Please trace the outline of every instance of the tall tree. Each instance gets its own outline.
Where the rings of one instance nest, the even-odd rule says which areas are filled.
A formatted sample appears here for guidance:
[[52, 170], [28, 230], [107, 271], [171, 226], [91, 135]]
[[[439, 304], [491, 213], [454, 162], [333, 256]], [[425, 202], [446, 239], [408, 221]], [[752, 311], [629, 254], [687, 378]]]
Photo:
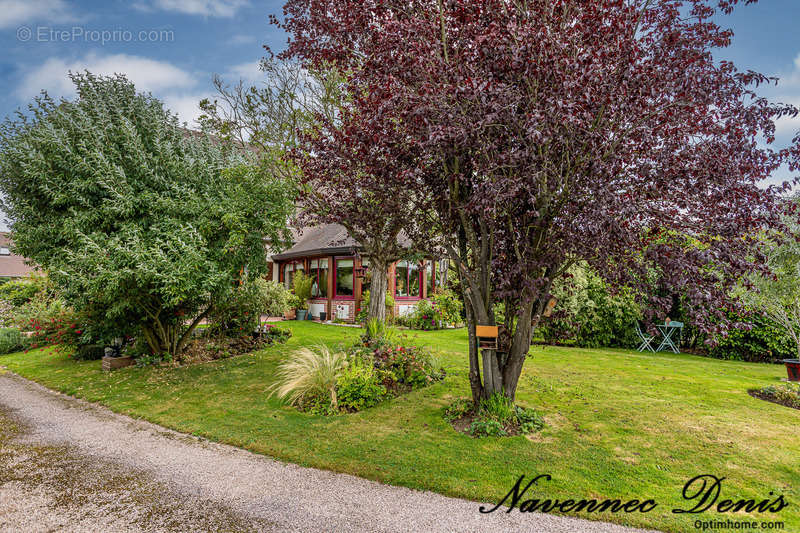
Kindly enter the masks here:
[[0, 130], [0, 188], [17, 250], [45, 269], [72, 306], [92, 313], [91, 320], [104, 323], [119, 335], [143, 335], [154, 353], [179, 354], [196, 326], [243, 275], [255, 276], [267, 271], [264, 242], [285, 243], [289, 237], [285, 222], [292, 212], [293, 189], [222, 144], [180, 127], [176, 116], [150, 95], [138, 93], [124, 76], [98, 77], [88, 73], [71, 75], [78, 98], [56, 102], [44, 94], [32, 103], [29, 114], [4, 122]]
[[777, 324], [795, 343], [797, 356], [800, 360], [800, 222], [797, 217], [800, 210], [800, 194], [796, 194], [792, 200], [795, 209], [785, 217], [786, 224], [785, 235], [768, 235], [761, 246], [771, 271], [770, 275], [755, 275], [753, 279], [754, 288], [741, 292], [742, 300], [756, 310], [763, 313]]
[[[613, 287], [628, 286], [649, 303], [649, 313], [665, 312], [671, 301], [657, 294], [684, 294], [696, 324], [709, 332], [726, 325], [720, 309], [739, 276], [764, 268], [761, 255], [752, 253], [756, 230], [779, 226], [778, 188], [758, 186], [783, 162], [797, 162], [798, 149], [761, 148], [758, 139], [774, 142], [775, 119], [798, 114], [793, 106], [772, 104], [756, 94], [756, 86], [771, 80], [755, 72], [739, 72], [730, 62], [714, 60], [713, 50], [729, 45], [732, 33], [714, 23], [719, 11], [729, 13], [738, 0], [598, 0], [590, 3], [579, 0], [392, 0], [366, 3], [354, 0], [288, 0], [282, 25], [292, 35], [284, 57], [299, 59], [309, 68], [332, 63], [347, 74], [347, 92], [363, 96], [349, 105], [381, 112], [361, 114], [363, 132], [376, 132], [372, 141], [390, 150], [399, 137], [419, 155], [411, 183], [424, 220], [407, 231], [416, 241], [440, 244], [457, 267], [467, 305], [471, 386], [474, 400], [500, 392], [513, 400], [534, 329], [549, 299], [552, 283], [577, 261], [586, 261]], [[493, 309], [496, 302], [506, 303], [505, 323], [499, 350], [479, 350], [474, 325], [496, 323]]]
[[386, 144], [373, 143], [374, 135], [386, 135], [392, 132], [371, 132], [360, 129], [363, 114], [381, 111], [366, 109], [366, 100], [356, 107], [346, 104], [359, 96], [345, 94], [342, 75], [330, 64], [321, 63], [312, 69], [305, 69], [296, 62], [280, 61], [271, 56], [260, 61], [265, 80], [257, 86], [246, 87], [241, 81], [231, 86], [217, 76], [214, 80], [218, 98], [200, 102], [204, 113], [199, 120], [205, 129], [221, 137], [253, 145], [271, 161], [277, 161], [277, 169], [287, 180], [299, 183], [296, 222], [299, 227], [333, 223], [342, 225], [361, 246], [361, 254], [370, 261], [371, 276], [369, 317], [385, 320], [385, 300], [388, 283], [387, 271], [390, 264], [408, 253], [408, 240], [401, 235], [401, 229], [413, 216], [411, 189], [403, 185], [403, 176], [413, 159], [400, 140], [389, 151]]

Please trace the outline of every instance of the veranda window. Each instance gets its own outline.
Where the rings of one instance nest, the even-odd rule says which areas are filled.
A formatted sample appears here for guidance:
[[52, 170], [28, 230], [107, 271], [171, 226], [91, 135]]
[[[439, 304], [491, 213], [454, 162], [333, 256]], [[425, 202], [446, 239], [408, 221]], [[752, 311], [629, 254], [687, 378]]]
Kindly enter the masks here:
[[401, 298], [406, 297], [419, 297], [422, 284], [422, 270], [419, 264], [406, 261], [401, 261], [396, 264], [395, 273], [395, 282], [396, 296]]
[[293, 280], [296, 273], [304, 271], [303, 261], [292, 261], [284, 265], [284, 281], [286, 289], [292, 289], [293, 285]]
[[354, 293], [353, 291], [354, 283], [354, 271], [353, 273], [354, 261], [351, 257], [346, 259], [336, 259], [335, 262], [335, 297], [352, 297]]
[[312, 298], [323, 298], [327, 297], [328, 271], [328, 259], [315, 259], [310, 261], [309, 275], [313, 279], [312, 283], [311, 292]]

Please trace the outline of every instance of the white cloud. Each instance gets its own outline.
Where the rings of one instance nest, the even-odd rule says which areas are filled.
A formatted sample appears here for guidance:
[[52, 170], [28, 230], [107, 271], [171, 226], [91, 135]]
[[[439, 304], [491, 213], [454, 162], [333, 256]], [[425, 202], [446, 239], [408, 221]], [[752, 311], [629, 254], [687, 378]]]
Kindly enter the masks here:
[[253, 44], [257, 42], [256, 36], [251, 35], [243, 34], [233, 36], [230, 40], [229, 43], [233, 45], [238, 45]]
[[199, 15], [213, 17], [220, 17], [229, 18], [234, 16], [239, 9], [249, 4], [248, 0], [152, 0], [151, 2], [134, 4], [135, 8], [145, 11], [170, 11], [193, 15]]
[[50, 23], [61, 23], [74, 21], [79, 19], [64, 0], [0, 0], [0, 28], [10, 28], [35, 21], [42, 21]]
[[172, 94], [168, 95], [163, 98], [166, 107], [178, 116], [181, 123], [186, 123], [191, 128], [198, 128], [196, 121], [201, 113], [199, 106], [199, 102], [204, 98], [213, 98], [213, 94], [209, 92], [200, 94]]
[[97, 75], [125, 74], [136, 86], [138, 90], [157, 92], [167, 89], [186, 88], [196, 85], [196, 80], [187, 72], [169, 63], [143, 57], [124, 54], [104, 55], [91, 53], [81, 59], [69, 60], [58, 58], [50, 58], [38, 67], [31, 70], [25, 75], [16, 92], [18, 97], [23, 100], [28, 100], [44, 89], [52, 96], [70, 96], [74, 94], [73, 86], [67, 75], [69, 71], [80, 71], [87, 70]]
[[73, 60], [58, 58], [50, 58], [38, 67], [31, 70], [25, 75], [15, 93], [25, 103], [45, 89], [51, 97], [71, 97], [75, 94], [73, 86], [67, 75], [69, 71], [76, 72], [86, 70], [98, 75], [125, 74], [135, 85], [138, 91], [149, 92], [163, 101], [168, 108], [178, 115], [180, 120], [192, 126], [199, 115], [198, 101], [210, 94], [198, 94], [198, 80], [189, 73], [170, 63], [144, 57], [123, 54], [105, 55], [91, 53], [82, 58]]
[[247, 84], [253, 84], [264, 79], [264, 73], [259, 68], [259, 61], [254, 61], [235, 65], [230, 67], [226, 77], [231, 78], [229, 82], [237, 82], [241, 79]]

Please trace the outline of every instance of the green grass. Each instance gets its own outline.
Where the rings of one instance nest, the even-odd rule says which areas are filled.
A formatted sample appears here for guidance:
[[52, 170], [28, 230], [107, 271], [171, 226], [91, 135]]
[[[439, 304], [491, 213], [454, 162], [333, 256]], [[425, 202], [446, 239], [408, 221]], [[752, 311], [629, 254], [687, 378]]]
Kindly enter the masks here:
[[[784, 520], [786, 531], [800, 531], [800, 441], [797, 437], [800, 412], [750, 397], [746, 390], [777, 382], [785, 374], [782, 366], [722, 361], [688, 355], [644, 354], [621, 350], [533, 347], [521, 378], [517, 402], [538, 409], [545, 417], [547, 428], [531, 437], [473, 439], [457, 433], [442, 419], [443, 408], [455, 398], [468, 396], [465, 331], [412, 332], [412, 340], [439, 351], [449, 375], [444, 381], [356, 414], [326, 417], [303, 414], [267, 396], [277, 364], [297, 346], [320, 343], [335, 345], [355, 338], [360, 330], [290, 321], [294, 336], [288, 343], [251, 355], [178, 369], [125, 369], [108, 374], [101, 372], [99, 362], [75, 362], [46, 350], [0, 356], [0, 366], [57, 390], [106, 405], [114, 410], [186, 432], [242, 447], [294, 463], [345, 472], [385, 482], [481, 501], [499, 501], [520, 475], [550, 474], [553, 478], [535, 496], [554, 498], [654, 498], [660, 506], [648, 514], [593, 515], [587, 517], [671, 531], [694, 531], [694, 520]], [[679, 495], [687, 479], [706, 473], [724, 477], [722, 498], [769, 498], [769, 493], [782, 494], [791, 505], [778, 514], [724, 514], [678, 515], [671, 512], [674, 507], [688, 508]]]

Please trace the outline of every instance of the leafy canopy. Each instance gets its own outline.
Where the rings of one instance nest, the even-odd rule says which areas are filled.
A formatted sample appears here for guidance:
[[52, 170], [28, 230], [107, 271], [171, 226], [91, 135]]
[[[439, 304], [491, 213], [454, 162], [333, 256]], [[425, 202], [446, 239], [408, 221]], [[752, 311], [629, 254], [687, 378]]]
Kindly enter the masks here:
[[0, 129], [0, 188], [18, 252], [46, 269], [69, 303], [78, 308], [90, 308], [95, 320], [112, 321], [123, 334], [142, 325], [154, 351], [179, 352], [188, 332], [184, 322], [208, 310], [243, 275], [255, 276], [266, 271], [265, 239], [278, 248], [289, 240], [285, 221], [292, 214], [292, 185], [265, 173], [264, 168], [250, 164], [235, 144], [218, 142], [180, 127], [177, 118], [150, 94], [137, 93], [133, 84], [123, 76], [100, 77], [87, 73], [70, 75], [77, 91], [77, 99], [54, 101], [45, 92], [29, 106], [29, 114], [18, 113], [16, 120], [6, 120]]

